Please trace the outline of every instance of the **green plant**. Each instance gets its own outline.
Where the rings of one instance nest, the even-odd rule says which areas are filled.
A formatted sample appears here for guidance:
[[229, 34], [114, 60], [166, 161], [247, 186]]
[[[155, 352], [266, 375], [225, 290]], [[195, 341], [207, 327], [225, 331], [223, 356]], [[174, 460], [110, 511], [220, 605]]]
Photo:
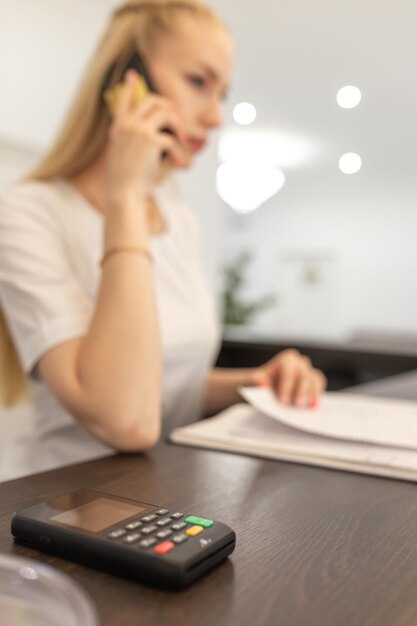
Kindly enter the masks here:
[[249, 301], [244, 299], [241, 294], [242, 289], [245, 283], [245, 275], [253, 255], [247, 250], [240, 253], [234, 262], [224, 268], [224, 288], [222, 293], [223, 313], [223, 325], [248, 325], [256, 316], [261, 311], [272, 306], [276, 303], [276, 298], [270, 295], [254, 301]]

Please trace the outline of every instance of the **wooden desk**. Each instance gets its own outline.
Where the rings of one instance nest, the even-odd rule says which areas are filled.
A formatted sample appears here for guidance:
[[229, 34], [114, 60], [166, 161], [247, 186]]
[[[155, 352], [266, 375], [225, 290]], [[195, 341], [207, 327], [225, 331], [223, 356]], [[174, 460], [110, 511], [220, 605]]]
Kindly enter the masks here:
[[[155, 625], [226, 626], [357, 626], [412, 625], [417, 623], [417, 488], [415, 484], [270, 461], [161, 444], [146, 456], [117, 456], [77, 465], [1, 484], [0, 551], [22, 555], [52, 564], [78, 581], [95, 601], [104, 626]], [[187, 590], [180, 592], [155, 590], [13, 544], [9, 530], [11, 514], [15, 510], [60, 493], [82, 487], [90, 487], [223, 520], [237, 531], [237, 547], [231, 558]]]

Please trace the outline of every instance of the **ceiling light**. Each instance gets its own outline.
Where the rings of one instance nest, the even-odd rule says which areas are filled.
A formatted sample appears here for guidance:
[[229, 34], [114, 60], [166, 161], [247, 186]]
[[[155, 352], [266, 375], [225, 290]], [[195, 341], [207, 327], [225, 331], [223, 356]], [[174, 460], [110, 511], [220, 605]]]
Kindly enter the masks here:
[[252, 123], [256, 118], [257, 113], [256, 112], [256, 108], [251, 103], [243, 102], [236, 105], [233, 110], [233, 117], [235, 121], [239, 124], [244, 125], [248, 125]]
[[348, 174], [352, 174], [356, 173], [361, 169], [362, 163], [361, 157], [355, 153], [346, 153], [340, 157], [339, 162], [339, 168], [343, 173]]
[[254, 211], [281, 189], [285, 182], [285, 176], [283, 172], [269, 163], [258, 159], [238, 159], [227, 161], [220, 165], [217, 171], [216, 184], [217, 190], [222, 200], [235, 210], [241, 213], [248, 213]]
[[344, 86], [338, 91], [337, 96], [337, 102], [340, 107], [347, 109], [353, 108], [357, 106], [360, 102], [362, 97], [361, 92], [359, 88], [355, 86]]

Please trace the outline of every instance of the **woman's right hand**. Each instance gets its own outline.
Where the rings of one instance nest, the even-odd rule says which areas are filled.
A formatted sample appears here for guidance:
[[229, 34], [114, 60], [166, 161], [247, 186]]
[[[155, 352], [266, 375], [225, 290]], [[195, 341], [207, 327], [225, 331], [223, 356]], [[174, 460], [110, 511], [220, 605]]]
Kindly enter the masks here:
[[[109, 203], [112, 204], [125, 197], [146, 198], [157, 183], [161, 164], [162, 152], [168, 153], [167, 162], [173, 167], [182, 167], [184, 160], [181, 143], [184, 137], [181, 121], [169, 99], [151, 92], [137, 105], [132, 107], [138, 74], [133, 70], [128, 70], [115, 106], [113, 118], [109, 131], [109, 140], [107, 158], [107, 182]], [[167, 127], [173, 130], [174, 135], [160, 131]]]

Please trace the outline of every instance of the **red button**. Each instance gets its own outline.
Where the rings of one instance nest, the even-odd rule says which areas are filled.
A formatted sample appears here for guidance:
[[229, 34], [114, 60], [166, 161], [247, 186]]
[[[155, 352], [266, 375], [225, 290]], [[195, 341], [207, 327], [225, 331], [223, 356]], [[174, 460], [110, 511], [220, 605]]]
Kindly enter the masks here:
[[175, 546], [174, 545], [171, 541], [167, 541], [160, 544], [154, 548], [154, 552], [162, 555], [167, 553], [172, 550]]

